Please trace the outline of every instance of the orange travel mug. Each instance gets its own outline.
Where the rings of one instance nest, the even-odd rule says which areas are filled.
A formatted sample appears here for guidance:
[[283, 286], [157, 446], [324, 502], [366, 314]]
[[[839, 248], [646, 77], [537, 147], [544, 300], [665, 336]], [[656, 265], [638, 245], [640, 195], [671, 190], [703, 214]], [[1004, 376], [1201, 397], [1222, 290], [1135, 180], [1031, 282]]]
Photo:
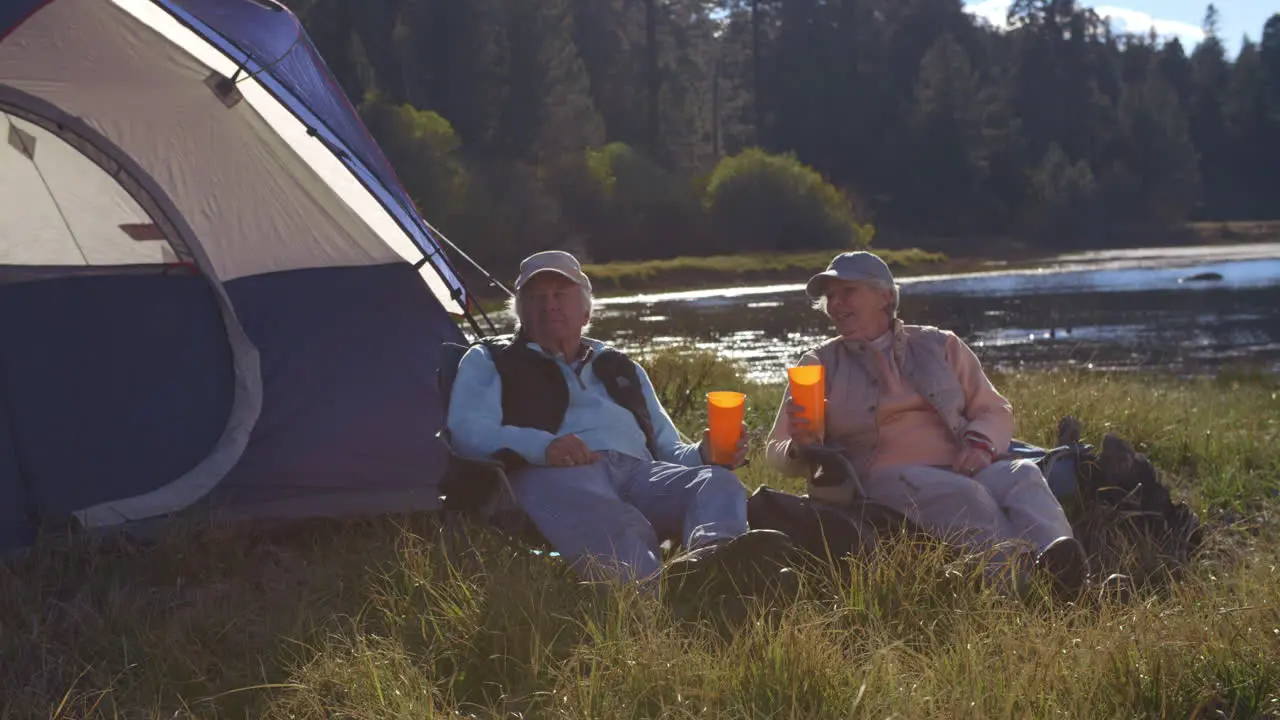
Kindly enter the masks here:
[[814, 433], [820, 440], [824, 437], [825, 427], [825, 396], [824, 367], [819, 364], [787, 368], [791, 396], [795, 404], [803, 408], [801, 416], [808, 420]]
[[742, 424], [744, 419], [746, 394], [724, 390], [707, 393], [708, 424], [710, 439], [710, 463], [727, 465], [732, 463], [742, 431]]

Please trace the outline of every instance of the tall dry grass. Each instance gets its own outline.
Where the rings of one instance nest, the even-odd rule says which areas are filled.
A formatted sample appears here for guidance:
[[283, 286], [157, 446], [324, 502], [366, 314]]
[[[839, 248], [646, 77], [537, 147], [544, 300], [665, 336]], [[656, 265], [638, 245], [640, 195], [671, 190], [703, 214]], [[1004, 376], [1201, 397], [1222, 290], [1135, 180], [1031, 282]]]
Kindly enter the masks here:
[[[430, 517], [306, 523], [276, 530], [181, 529], [151, 545], [83, 541], [46, 547], [0, 566], [0, 718], [544, 718], [918, 718], [1280, 718], [1280, 526], [1274, 519], [1280, 452], [1280, 386], [1266, 376], [1206, 381], [1048, 373], [999, 378], [1020, 413], [1019, 437], [1049, 443], [1061, 413], [1081, 417], [1090, 441], [1109, 429], [1140, 444], [1210, 524], [1209, 545], [1185, 579], [1144, 589], [1132, 603], [1065, 606], [1002, 599], [946, 575], [942, 555], [901, 544], [873, 563], [806, 575], [795, 598], [716, 613], [640, 598], [625, 589], [581, 585], [556, 558], [540, 557], [478, 530], [470, 547], [447, 543]], [[771, 421], [779, 389], [752, 387], [753, 408]], [[785, 485], [757, 459], [742, 475], [746, 485]], [[691, 434], [702, 421], [695, 402], [679, 418]], [[669, 360], [663, 388], [678, 388], [681, 364]], [[706, 388], [686, 381], [680, 392], [695, 395]]]

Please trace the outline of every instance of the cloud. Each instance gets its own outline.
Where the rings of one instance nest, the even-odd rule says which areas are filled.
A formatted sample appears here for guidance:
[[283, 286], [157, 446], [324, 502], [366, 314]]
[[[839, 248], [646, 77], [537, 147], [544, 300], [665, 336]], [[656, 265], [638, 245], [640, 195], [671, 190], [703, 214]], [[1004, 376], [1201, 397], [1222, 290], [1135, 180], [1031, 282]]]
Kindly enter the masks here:
[[[1176, 20], [1157, 18], [1147, 13], [1127, 8], [1110, 5], [1091, 6], [1099, 16], [1105, 19], [1109, 18], [1113, 28], [1117, 31], [1144, 35], [1153, 28], [1158, 35], [1165, 38], [1178, 37], [1187, 49], [1204, 40], [1204, 32], [1199, 26]], [[1006, 27], [1010, 0], [981, 0], [969, 3], [965, 10], [971, 14], [986, 20], [996, 27]]]
[[982, 0], [981, 2], [971, 3], [966, 7], [966, 11], [989, 22], [996, 27], [1007, 27], [1007, 11], [1011, 4], [1010, 0]]
[[1154, 28], [1156, 34], [1162, 37], [1176, 37], [1188, 48], [1203, 41], [1205, 37], [1203, 30], [1198, 26], [1181, 21], [1156, 18], [1150, 14], [1121, 7], [1102, 5], [1094, 8], [1100, 17], [1109, 18], [1117, 30], [1138, 34], [1145, 34]]

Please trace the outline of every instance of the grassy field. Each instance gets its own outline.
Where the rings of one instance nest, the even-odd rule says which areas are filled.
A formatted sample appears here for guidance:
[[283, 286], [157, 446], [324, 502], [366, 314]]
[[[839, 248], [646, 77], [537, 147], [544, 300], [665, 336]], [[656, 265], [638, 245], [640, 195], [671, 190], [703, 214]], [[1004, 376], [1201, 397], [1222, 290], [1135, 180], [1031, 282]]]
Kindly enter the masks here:
[[1188, 227], [1198, 238], [1210, 243], [1217, 242], [1273, 242], [1280, 241], [1280, 221], [1234, 221], [1230, 222], [1207, 222], [1191, 223]]
[[[832, 251], [768, 254], [750, 254], [700, 257], [680, 257], [671, 259], [586, 265], [583, 269], [592, 279], [594, 289], [601, 295], [653, 290], [670, 290], [739, 284], [760, 284], [772, 282], [800, 282], [825, 268], [836, 252]], [[915, 249], [897, 250], [882, 250], [875, 250], [897, 274], [918, 274], [922, 272], [939, 272], [956, 267], [944, 254]]]
[[[853, 567], [851, 582], [812, 574], [796, 597], [725, 622], [677, 614], [660, 602], [578, 585], [558, 561], [521, 552], [491, 536], [478, 535], [473, 550], [450, 555], [430, 518], [412, 517], [345, 523], [318, 522], [280, 530], [178, 532], [151, 547], [105, 543], [44, 550], [0, 566], [0, 718], [746, 718], [1280, 718], [1280, 526], [1275, 517], [1280, 476], [1280, 381], [1243, 375], [1202, 381], [1047, 373], [997, 378], [1019, 411], [1019, 438], [1049, 443], [1062, 413], [1081, 417], [1089, 442], [1112, 430], [1149, 452], [1180, 498], [1187, 498], [1210, 527], [1208, 546], [1188, 576], [1170, 584], [1146, 586], [1132, 604], [1049, 608], [1002, 599], [941, 580], [941, 559], [902, 548], [872, 565]], [[708, 387], [744, 387], [723, 363], [661, 357], [646, 362], [682, 427], [693, 435], [702, 425], [701, 395]], [[747, 385], [753, 428], [765, 433], [777, 405], [779, 388]], [[743, 474], [745, 484], [791, 487], [757, 459]]]

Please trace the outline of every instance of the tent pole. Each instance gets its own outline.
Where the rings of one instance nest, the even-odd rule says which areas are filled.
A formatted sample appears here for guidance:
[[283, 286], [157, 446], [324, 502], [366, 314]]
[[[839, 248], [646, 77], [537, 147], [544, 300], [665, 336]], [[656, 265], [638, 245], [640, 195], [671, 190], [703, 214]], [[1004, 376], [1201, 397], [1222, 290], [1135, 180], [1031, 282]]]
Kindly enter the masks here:
[[[453, 293], [454, 299], [460, 306], [464, 308], [464, 314], [476, 335], [477, 340], [486, 336], [485, 335], [472, 314], [463, 303], [462, 293], [462, 289], [455, 289]], [[490, 329], [490, 335], [497, 335], [496, 328], [486, 315], [485, 317], [486, 322], [488, 322]]]
[[421, 218], [423, 222], [431, 231], [435, 235], [478, 270], [490, 284], [502, 290], [509, 296], [514, 296], [513, 292], [504, 286], [481, 266], [481, 265], [459, 248], [445, 235], [424, 218]]
[[[463, 294], [464, 290], [469, 297], [470, 292], [462, 278], [458, 276], [458, 282], [462, 287], [452, 289], [450, 295], [459, 306], [475, 333], [477, 338], [483, 338], [485, 334], [468, 308], [468, 303], [464, 302]], [[478, 303], [476, 307], [489, 327], [491, 335], [496, 335], [498, 331], [492, 320]], [[430, 256], [424, 255], [414, 266], [415, 270], [419, 270], [429, 262]], [[433, 266], [439, 276], [439, 271]]]

